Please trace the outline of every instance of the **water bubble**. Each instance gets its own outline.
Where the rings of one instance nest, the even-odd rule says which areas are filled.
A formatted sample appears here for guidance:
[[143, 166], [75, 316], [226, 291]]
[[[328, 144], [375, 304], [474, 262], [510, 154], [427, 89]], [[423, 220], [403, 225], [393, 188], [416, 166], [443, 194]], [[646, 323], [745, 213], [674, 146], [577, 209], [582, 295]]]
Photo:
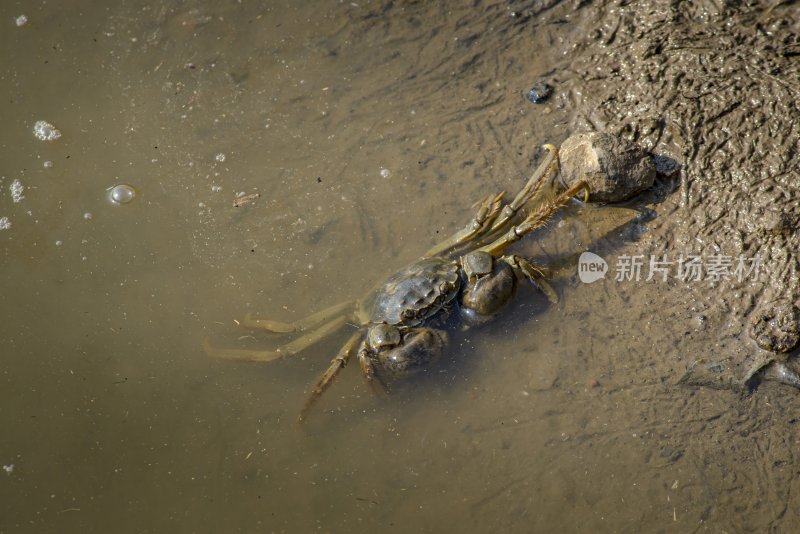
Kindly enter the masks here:
[[89, 212], [85, 212], [83, 216], [85, 220], [91, 220], [93, 217], [93, 215]]
[[136, 191], [132, 186], [125, 184], [120, 184], [109, 189], [109, 197], [113, 204], [126, 204], [131, 202], [136, 197]]
[[20, 27], [26, 24], [28, 20], [27, 16], [23, 14], [21, 14], [15, 18], [15, 22], [16, 26]]
[[390, 177], [391, 173], [390, 169], [382, 168], [381, 167], [380, 172], [381, 177], [386, 178]]
[[224, 162], [226, 158], [226, 156], [224, 153], [220, 152], [221, 153], [216, 154], [214, 159], [218, 162]]
[[36, 138], [42, 141], [51, 141], [57, 139], [61, 136], [61, 132], [54, 126], [46, 121], [40, 120], [35, 123], [34, 126], [33, 131]]
[[14, 203], [18, 203], [25, 198], [23, 193], [25, 188], [22, 184], [19, 179], [15, 179], [10, 185], [9, 189], [10, 189], [12, 199]]
[[10, 218], [3, 216], [5, 217], [0, 217], [0, 230], [6, 230], [10, 228], [11, 227], [11, 223], [9, 219]]
[[46, 168], [52, 168], [53, 166], [53, 162], [49, 160], [47, 160], [43, 162], [43, 167]]

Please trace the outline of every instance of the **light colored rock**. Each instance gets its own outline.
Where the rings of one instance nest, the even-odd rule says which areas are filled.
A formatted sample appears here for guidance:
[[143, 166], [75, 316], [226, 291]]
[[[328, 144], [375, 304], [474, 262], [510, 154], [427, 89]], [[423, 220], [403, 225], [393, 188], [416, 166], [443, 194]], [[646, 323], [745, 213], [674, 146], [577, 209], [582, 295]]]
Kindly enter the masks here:
[[569, 186], [583, 179], [588, 183], [591, 192], [588, 200], [602, 203], [622, 201], [652, 186], [656, 175], [656, 167], [650, 155], [642, 148], [606, 133], [593, 132], [574, 134], [563, 143], [560, 150], [561, 171], [565, 184]]

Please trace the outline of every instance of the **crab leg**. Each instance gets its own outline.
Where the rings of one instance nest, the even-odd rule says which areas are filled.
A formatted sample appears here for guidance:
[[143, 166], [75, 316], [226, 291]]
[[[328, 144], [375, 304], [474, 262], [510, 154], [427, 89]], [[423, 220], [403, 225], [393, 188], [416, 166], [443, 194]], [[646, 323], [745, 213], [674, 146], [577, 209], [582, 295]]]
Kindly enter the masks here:
[[552, 304], [558, 304], [558, 295], [552, 287], [547, 281], [541, 269], [526, 258], [514, 255], [503, 258], [514, 270], [530, 282], [536, 287], [541, 290]]
[[553, 144], [546, 144], [542, 146], [548, 151], [548, 154], [519, 193], [508, 205], [504, 206], [501, 213], [494, 222], [489, 230], [484, 235], [484, 243], [490, 239], [494, 239], [511, 225], [514, 217], [520, 209], [537, 195], [546, 181], [559, 172], [559, 167], [558, 150]]
[[435, 246], [426, 253], [424, 257], [428, 257], [445, 254], [452, 255], [456, 254], [459, 248], [475, 249], [474, 240], [481, 239], [481, 245], [494, 239], [510, 225], [518, 211], [527, 203], [538, 194], [547, 178], [558, 172], [558, 152], [555, 146], [550, 143], [543, 146], [548, 152], [544, 160], [531, 176], [522, 189], [509, 204], [501, 206], [502, 194], [490, 195], [479, 204], [479, 210], [474, 219], [465, 227], [443, 242]]
[[356, 347], [363, 335], [363, 332], [359, 331], [354, 333], [342, 347], [339, 351], [336, 357], [332, 359], [330, 364], [326, 371], [322, 374], [313, 388], [298, 417], [298, 421], [301, 422], [305, 420], [310, 409], [316, 402], [338, 374], [347, 364], [352, 357]]
[[288, 333], [301, 332], [314, 327], [337, 316], [342, 315], [344, 311], [350, 309], [349, 314], [355, 307], [357, 301], [347, 301], [330, 307], [293, 322], [288, 323], [284, 322], [265, 319], [259, 319], [253, 318], [251, 313], [247, 314], [242, 322], [243, 326], [253, 329], [261, 329], [276, 333]]
[[530, 214], [523, 222], [516, 226], [512, 226], [506, 234], [500, 237], [493, 242], [478, 249], [491, 254], [496, 257], [502, 254], [508, 246], [517, 241], [527, 234], [539, 228], [543, 225], [564, 205], [581, 191], [584, 191], [584, 200], [588, 202], [588, 196], [590, 192], [587, 183], [583, 181], [575, 184], [552, 201], [545, 205], [535, 212]]
[[385, 394], [388, 390], [387, 386], [376, 372], [374, 363], [372, 361], [369, 357], [364, 347], [363, 346], [358, 355], [359, 364], [363, 376], [371, 390], [377, 395]]
[[496, 218], [500, 210], [503, 194], [502, 192], [496, 195], [490, 195], [480, 202], [478, 211], [475, 217], [461, 230], [457, 232], [449, 238], [430, 249], [424, 256], [429, 257], [439, 255], [451, 249], [469, 241], [489, 229]]
[[314, 344], [338, 330], [349, 320], [348, 316], [342, 315], [314, 330], [272, 351], [266, 350], [229, 349], [212, 347], [207, 338], [203, 341], [203, 346], [206, 353], [213, 357], [226, 359], [259, 362], [268, 362], [294, 355]]

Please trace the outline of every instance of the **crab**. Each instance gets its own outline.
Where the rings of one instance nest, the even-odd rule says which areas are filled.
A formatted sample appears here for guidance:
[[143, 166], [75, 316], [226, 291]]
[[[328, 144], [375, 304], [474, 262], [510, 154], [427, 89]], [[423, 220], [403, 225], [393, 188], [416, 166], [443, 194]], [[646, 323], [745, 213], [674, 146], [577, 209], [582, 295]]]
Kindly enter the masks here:
[[554, 145], [546, 144], [546, 157], [511, 203], [503, 204], [503, 193], [489, 195], [480, 202], [474, 218], [463, 228], [431, 249], [420, 259], [405, 267], [379, 284], [363, 298], [338, 304], [290, 323], [245, 316], [244, 327], [290, 335], [297, 334], [295, 339], [273, 350], [252, 350], [217, 348], [204, 341], [205, 352], [215, 357], [238, 360], [269, 362], [294, 355], [336, 332], [347, 324], [357, 325], [357, 331], [353, 332], [312, 388], [298, 419], [303, 422], [311, 408], [355, 355], [367, 383], [377, 392], [385, 392], [391, 382], [418, 372], [440, 356], [447, 342], [447, 334], [443, 327], [452, 315], [465, 327], [484, 322], [495, 315], [512, 297], [519, 281], [529, 281], [553, 303], [558, 297], [546, 280], [543, 269], [524, 257], [505, 253], [509, 246], [543, 225], [568, 201], [582, 192], [586, 201], [590, 190], [585, 182], [576, 183], [532, 212], [524, 215], [523, 210], [559, 171], [558, 151]]

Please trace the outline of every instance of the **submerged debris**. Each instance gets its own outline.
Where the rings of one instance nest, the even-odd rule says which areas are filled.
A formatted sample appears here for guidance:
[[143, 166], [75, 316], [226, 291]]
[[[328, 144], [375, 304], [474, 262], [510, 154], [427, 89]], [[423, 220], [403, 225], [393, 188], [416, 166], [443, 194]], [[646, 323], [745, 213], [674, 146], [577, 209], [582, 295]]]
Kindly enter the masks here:
[[240, 196], [233, 200], [233, 207], [237, 208], [252, 204], [261, 196], [260, 193], [252, 193], [252, 194]]

